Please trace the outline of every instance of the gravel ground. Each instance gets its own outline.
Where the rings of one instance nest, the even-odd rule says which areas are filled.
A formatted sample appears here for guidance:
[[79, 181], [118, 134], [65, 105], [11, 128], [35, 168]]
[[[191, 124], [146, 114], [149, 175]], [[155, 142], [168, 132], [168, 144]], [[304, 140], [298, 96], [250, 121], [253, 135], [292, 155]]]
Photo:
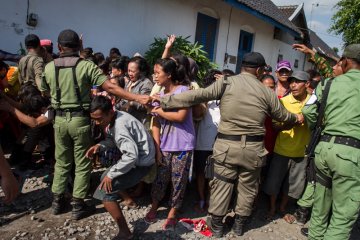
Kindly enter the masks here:
[[[44, 240], [51, 239], [66, 239], [70, 240], [81, 239], [112, 239], [118, 231], [110, 216], [99, 202], [91, 202], [97, 204], [97, 211], [95, 215], [79, 221], [75, 221], [71, 220], [70, 206], [68, 213], [56, 216], [50, 215], [51, 195], [49, 184], [46, 183], [50, 172], [50, 168], [45, 168], [35, 171], [29, 171], [22, 174], [24, 181], [22, 193], [12, 205], [7, 206], [0, 203], [0, 239], [40, 239]], [[123, 209], [123, 211], [136, 239], [186, 239], [190, 240], [201, 239], [207, 239], [200, 234], [190, 231], [180, 224], [177, 224], [175, 231], [162, 231], [161, 227], [165, 220], [167, 211], [166, 202], [159, 210], [159, 221], [151, 225], [147, 224], [142, 220], [150, 207], [149, 195], [136, 200], [140, 209]], [[246, 232], [243, 237], [236, 237], [228, 230], [226, 236], [221, 239], [273, 240], [296, 240], [307, 239], [300, 234], [301, 226], [294, 224], [290, 225], [280, 218], [270, 222], [265, 220], [266, 209], [265, 198], [261, 197], [257, 204], [257, 208], [249, 224], [247, 225]], [[190, 218], [206, 218], [206, 214], [198, 214], [194, 209], [194, 204], [196, 200], [196, 194], [195, 187], [191, 184], [188, 189], [183, 207], [179, 217]], [[360, 239], [360, 221], [358, 221], [354, 227], [351, 240]], [[94, 178], [97, 179], [100, 174], [95, 174]]]

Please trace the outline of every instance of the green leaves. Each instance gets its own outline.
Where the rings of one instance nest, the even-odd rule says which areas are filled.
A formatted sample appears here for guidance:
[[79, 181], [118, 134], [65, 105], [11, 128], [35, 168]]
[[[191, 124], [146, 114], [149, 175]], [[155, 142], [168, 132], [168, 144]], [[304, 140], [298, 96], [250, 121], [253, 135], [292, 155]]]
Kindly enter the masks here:
[[[175, 41], [172, 47], [172, 53], [178, 52], [185, 55], [185, 56], [190, 57], [198, 64], [199, 70], [197, 77], [198, 77], [197, 82], [202, 86], [202, 80], [208, 70], [215, 68], [217, 68], [217, 65], [209, 60], [207, 56], [207, 53], [203, 50], [203, 46], [197, 42], [192, 44], [189, 40], [190, 36], [185, 37], [177, 36]], [[168, 38], [154, 38], [154, 42], [150, 44], [149, 49], [145, 54], [145, 58], [148, 62], [150, 66], [154, 65], [157, 59], [161, 58], [163, 52]]]
[[345, 42], [345, 46], [351, 44], [356, 43], [360, 43], [360, 0], [340, 0], [334, 7], [339, 10], [333, 15], [332, 20], [332, 24], [328, 32], [333, 32], [336, 34], [342, 34], [343, 40]]

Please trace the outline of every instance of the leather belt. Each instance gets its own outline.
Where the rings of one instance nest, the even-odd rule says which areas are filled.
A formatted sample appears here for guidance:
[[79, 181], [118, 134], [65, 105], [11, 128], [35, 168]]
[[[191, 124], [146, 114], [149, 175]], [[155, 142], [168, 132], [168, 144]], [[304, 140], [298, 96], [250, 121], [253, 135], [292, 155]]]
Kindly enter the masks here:
[[[217, 137], [220, 139], [224, 139], [234, 141], [241, 141], [243, 135], [230, 135], [219, 133], [218, 133]], [[253, 136], [249, 135], [245, 135], [246, 137], [246, 141], [249, 142], [260, 142], [264, 140], [264, 136], [262, 135], [255, 135]]]
[[56, 112], [56, 116], [64, 117], [68, 114], [70, 113], [70, 116], [73, 117], [88, 117], [90, 116], [90, 112], [86, 110], [76, 109], [57, 109]]
[[330, 142], [333, 136], [334, 137], [335, 137], [334, 142], [334, 143], [348, 146], [360, 149], [360, 140], [355, 139], [355, 138], [339, 136], [335, 136], [325, 134], [326, 135], [321, 136], [320, 141], [326, 142]]

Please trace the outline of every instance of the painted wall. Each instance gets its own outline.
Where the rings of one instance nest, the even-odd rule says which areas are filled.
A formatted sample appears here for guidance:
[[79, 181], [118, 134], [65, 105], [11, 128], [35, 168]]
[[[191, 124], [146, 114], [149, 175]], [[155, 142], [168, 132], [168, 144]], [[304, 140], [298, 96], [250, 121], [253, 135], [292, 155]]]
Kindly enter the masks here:
[[[38, 14], [38, 26], [29, 28], [26, 24], [27, 1], [21, 0], [11, 0], [0, 9], [0, 49], [14, 53], [18, 51], [26, 35], [30, 33], [35, 33], [41, 38], [47, 38], [56, 43], [57, 37], [60, 31], [67, 28], [73, 29], [79, 33], [83, 34], [84, 47], [92, 47], [95, 52], [103, 52], [106, 56], [111, 47], [118, 47], [123, 54], [130, 56], [137, 52], [144, 54], [155, 37], [163, 37], [167, 34], [173, 34], [185, 36], [190, 36], [190, 41], [194, 41], [197, 13], [201, 12], [219, 19], [219, 25], [216, 44], [215, 61], [221, 69], [228, 68], [235, 70], [235, 64], [224, 63], [224, 57], [226, 52], [231, 55], [237, 56], [240, 30], [244, 30], [254, 34], [253, 51], [261, 52], [269, 64], [276, 66], [277, 54], [284, 51], [284, 57], [294, 55], [286, 46], [273, 39], [273, 26], [255, 17], [237, 9], [233, 8], [229, 27], [229, 19], [231, 6], [222, 1], [214, 0], [154, 0], [150, 1], [144, 0], [109, 0], [105, 1], [97, 0], [88, 1], [82, 0], [71, 1], [67, 0], [58, 1], [54, 0], [29, 0], [29, 12]], [[300, 58], [299, 63], [304, 64]]]
[[[306, 63], [305, 54], [302, 53], [293, 49], [292, 50], [292, 46], [288, 44], [278, 40], [274, 40], [274, 47], [273, 58], [271, 62], [274, 70], [276, 65], [278, 56], [279, 54], [283, 55], [283, 59], [286, 60], [290, 61], [291, 64], [293, 68], [293, 70], [307, 70]], [[294, 66], [295, 60], [298, 60], [298, 66], [296, 69]], [[304, 61], [305, 58], [305, 63]]]

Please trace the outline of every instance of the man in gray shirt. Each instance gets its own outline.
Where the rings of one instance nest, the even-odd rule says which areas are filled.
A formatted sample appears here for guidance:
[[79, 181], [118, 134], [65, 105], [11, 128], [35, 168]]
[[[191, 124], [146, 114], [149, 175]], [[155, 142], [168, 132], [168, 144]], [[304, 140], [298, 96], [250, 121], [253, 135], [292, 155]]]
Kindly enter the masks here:
[[110, 99], [103, 96], [98, 96], [93, 99], [90, 108], [90, 114], [95, 123], [107, 130], [107, 136], [105, 140], [93, 146], [87, 151], [86, 156], [91, 158], [97, 152], [117, 147], [122, 154], [118, 162], [105, 171], [101, 178], [101, 182], [94, 194], [94, 198], [102, 200], [105, 208], [113, 217], [119, 228], [118, 237], [126, 239], [132, 236], [125, 219], [117, 202], [119, 196], [119, 192], [134, 186], [148, 173], [155, 160], [155, 148], [152, 138], [142, 123], [126, 112], [118, 111], [114, 111]]

